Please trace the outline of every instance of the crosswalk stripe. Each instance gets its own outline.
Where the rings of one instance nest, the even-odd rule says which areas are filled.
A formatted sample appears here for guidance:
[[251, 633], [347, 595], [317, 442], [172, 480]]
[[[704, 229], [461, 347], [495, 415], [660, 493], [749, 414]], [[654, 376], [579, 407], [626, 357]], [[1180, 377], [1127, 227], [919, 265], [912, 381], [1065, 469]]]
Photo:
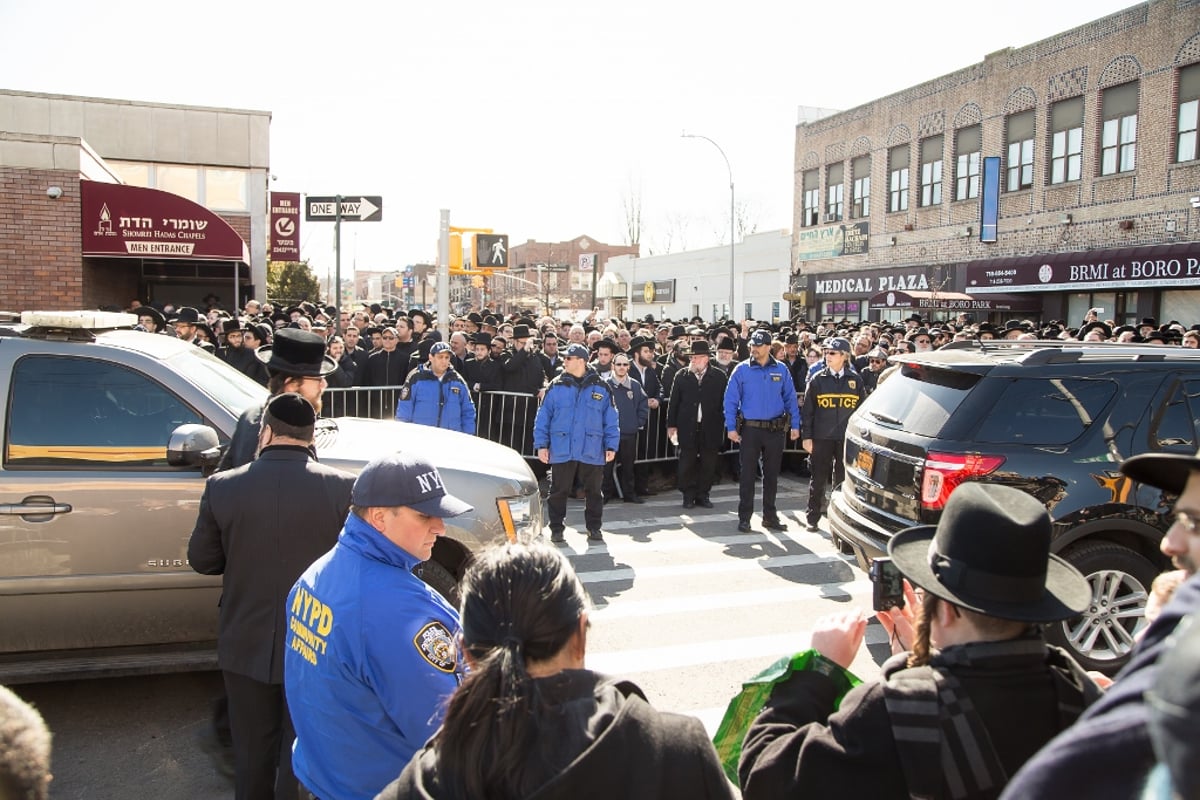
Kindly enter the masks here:
[[[804, 651], [810, 648], [811, 631], [794, 631], [789, 633], [745, 638], [707, 641], [662, 647], [622, 650], [618, 652], [589, 652], [587, 659], [589, 669], [612, 675], [627, 675], [752, 659], [763, 659], [763, 668], [779, 657]], [[868, 625], [865, 640], [868, 645], [888, 644], [888, 635], [881, 625], [874, 623]]]
[[629, 567], [601, 570], [575, 570], [584, 585], [605, 582], [672, 577], [754, 571], [823, 564], [846, 564], [839, 555], [822, 555], [810, 553], [767, 557], [753, 560], [741, 559], [728, 559], [716, 562], [676, 565]]
[[767, 606], [810, 599], [843, 599], [872, 594], [872, 585], [865, 579], [848, 584], [844, 582], [817, 584], [804, 584], [754, 591], [669, 597], [650, 600], [624, 600], [594, 609], [590, 616], [593, 621], [598, 622], [629, 618], [644, 619], [660, 615], [700, 612], [761, 605]]

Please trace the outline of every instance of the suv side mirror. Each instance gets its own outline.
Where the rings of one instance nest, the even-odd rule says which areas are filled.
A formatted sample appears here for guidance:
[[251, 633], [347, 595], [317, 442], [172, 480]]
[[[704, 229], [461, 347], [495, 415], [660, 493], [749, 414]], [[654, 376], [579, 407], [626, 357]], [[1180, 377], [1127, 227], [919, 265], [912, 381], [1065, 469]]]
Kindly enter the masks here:
[[172, 466], [200, 467], [205, 468], [215, 467], [221, 456], [218, 436], [210, 426], [197, 424], [186, 424], [178, 427], [171, 434], [167, 447], [167, 462]]

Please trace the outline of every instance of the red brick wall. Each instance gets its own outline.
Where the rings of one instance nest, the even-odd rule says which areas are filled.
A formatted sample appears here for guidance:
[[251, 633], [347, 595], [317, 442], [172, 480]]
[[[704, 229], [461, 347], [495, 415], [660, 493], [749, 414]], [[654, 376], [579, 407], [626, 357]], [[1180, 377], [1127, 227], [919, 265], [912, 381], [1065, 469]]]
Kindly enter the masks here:
[[[18, 311], [39, 308], [76, 309], [84, 306], [81, 249], [79, 178], [74, 172], [0, 167], [0, 309]], [[46, 192], [49, 186], [60, 186], [65, 193], [57, 200], [48, 198]]]

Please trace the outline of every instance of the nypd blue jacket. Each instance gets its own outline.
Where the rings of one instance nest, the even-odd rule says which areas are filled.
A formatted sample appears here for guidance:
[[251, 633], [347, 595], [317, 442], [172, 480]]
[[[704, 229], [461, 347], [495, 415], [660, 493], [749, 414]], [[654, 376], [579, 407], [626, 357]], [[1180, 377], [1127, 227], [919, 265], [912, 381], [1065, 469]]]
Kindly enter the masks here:
[[576, 461], [601, 466], [605, 464], [605, 450], [618, 450], [620, 439], [620, 432], [617, 409], [610, 385], [590, 367], [580, 379], [566, 372], [562, 373], [549, 386], [534, 421], [534, 450], [548, 448], [550, 464]]
[[335, 547], [311, 565], [288, 594], [288, 633], [284, 670], [285, 690], [297, 737], [292, 762], [299, 780], [318, 797], [369, 800], [393, 779], [440, 725], [446, 700], [458, 685], [461, 670], [455, 643], [460, 630], [459, 615], [442, 597], [411, 573], [419, 561], [354, 514], [348, 516]]
[[786, 364], [770, 356], [765, 366], [750, 358], [737, 364], [730, 375], [724, 397], [725, 431], [734, 431], [737, 427], [736, 417], [739, 411], [745, 420], [773, 420], [785, 413], [790, 414], [790, 428], [800, 430], [800, 413], [796, 392], [790, 371]]
[[619, 386], [616, 382], [614, 373], [610, 373], [605, 380], [609, 383], [618, 411], [618, 421], [621, 437], [634, 436], [647, 424], [649, 412], [647, 395], [640, 383], [631, 377], [627, 378], [629, 385], [628, 389]]
[[450, 367], [440, 381], [427, 364], [410, 373], [398, 397], [396, 415], [398, 420], [472, 434], [476, 434], [476, 410], [469, 390], [463, 378]]

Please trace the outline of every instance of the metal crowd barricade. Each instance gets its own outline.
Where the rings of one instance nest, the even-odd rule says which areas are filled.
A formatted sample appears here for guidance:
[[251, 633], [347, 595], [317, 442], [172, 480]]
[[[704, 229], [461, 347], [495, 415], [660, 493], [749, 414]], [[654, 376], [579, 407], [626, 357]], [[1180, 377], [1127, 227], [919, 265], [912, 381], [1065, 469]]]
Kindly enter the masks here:
[[[540, 402], [537, 395], [514, 392], [493, 391], [473, 394], [476, 407], [476, 435], [509, 446], [526, 458], [537, 458], [532, 441], [533, 424]], [[333, 417], [345, 416], [392, 419], [395, 415], [395, 400], [402, 386], [380, 387], [329, 387], [324, 391], [322, 416]], [[677, 460], [678, 448], [670, 443], [666, 433], [668, 403], [664, 401], [655, 409], [650, 409], [646, 427], [639, 433], [636, 448], [636, 462], [660, 462]], [[787, 438], [784, 452], [803, 452], [800, 440], [794, 442]], [[737, 452], [738, 446], [726, 439], [722, 453]]]

